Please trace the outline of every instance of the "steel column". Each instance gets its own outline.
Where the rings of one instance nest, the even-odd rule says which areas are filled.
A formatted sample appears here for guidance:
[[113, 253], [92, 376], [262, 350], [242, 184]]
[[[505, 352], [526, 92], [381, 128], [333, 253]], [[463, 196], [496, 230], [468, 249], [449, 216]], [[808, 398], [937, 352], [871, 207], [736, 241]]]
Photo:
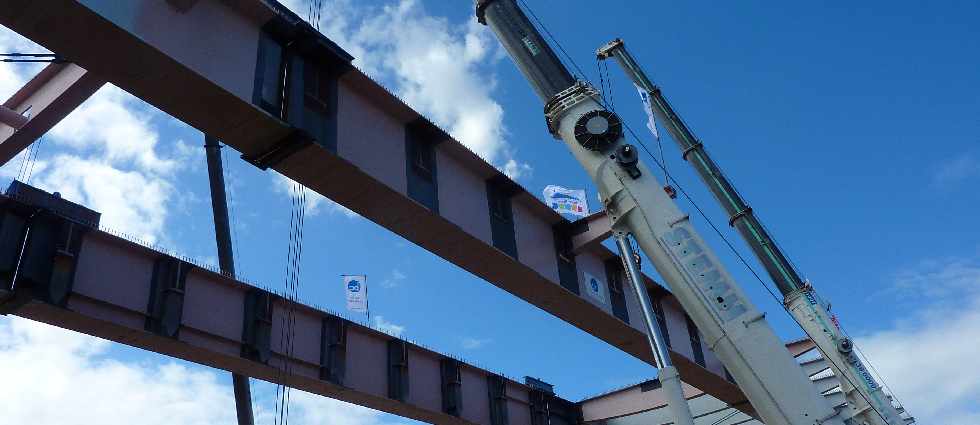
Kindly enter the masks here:
[[614, 237], [630, 281], [640, 304], [646, 327], [648, 339], [651, 349], [655, 355], [658, 369], [658, 378], [660, 382], [675, 424], [682, 425], [694, 425], [693, 417], [684, 395], [682, 382], [676, 368], [672, 363], [667, 345], [657, 323], [649, 296], [636, 263], [636, 258], [628, 239], [628, 235], [617, 232]]
[[[220, 143], [212, 137], [205, 135], [205, 146], [213, 214], [220, 272], [235, 277], [234, 256], [230, 230], [228, 209], [226, 196]], [[233, 373], [232, 377], [235, 399], [238, 425], [254, 425], [254, 417], [252, 408], [249, 378], [245, 376]]]

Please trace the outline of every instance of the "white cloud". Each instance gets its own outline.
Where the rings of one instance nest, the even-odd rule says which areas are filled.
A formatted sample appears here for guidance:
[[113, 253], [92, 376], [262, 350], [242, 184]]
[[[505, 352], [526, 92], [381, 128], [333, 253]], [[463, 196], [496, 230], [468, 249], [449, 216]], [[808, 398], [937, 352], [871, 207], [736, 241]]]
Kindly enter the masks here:
[[[507, 140], [507, 131], [503, 123], [504, 109], [491, 97], [496, 83], [491, 67], [494, 62], [501, 59], [500, 50], [490, 31], [470, 18], [464, 23], [452, 23], [448, 19], [428, 14], [419, 0], [393, 0], [378, 8], [353, 4], [350, 0], [325, 1], [320, 22], [323, 33], [355, 56], [355, 65], [384, 82], [392, 84], [395, 92], [405, 101], [443, 127], [458, 140], [489, 162], [496, 165], [514, 178], [527, 174], [531, 167], [514, 159], [514, 150]], [[306, 2], [291, 0], [284, 3], [302, 16], [307, 17]]]
[[163, 231], [168, 209], [174, 190], [173, 185], [167, 180], [136, 170], [125, 171], [115, 167], [108, 161], [59, 153], [48, 162], [38, 163], [40, 169], [35, 171], [36, 179], [30, 183], [50, 192], [60, 192], [64, 198], [82, 204], [102, 213], [102, 224], [112, 229], [127, 233], [151, 243], [155, 243]]
[[[162, 237], [166, 221], [180, 200], [174, 196], [175, 171], [182, 169], [192, 155], [192, 149], [185, 143], [178, 141], [164, 149], [157, 145], [160, 140], [159, 129], [154, 120], [160, 117], [176, 123], [145, 103], [114, 86], [107, 85], [71, 113], [35, 144], [41, 153], [35, 162], [29, 183], [49, 191], [59, 191], [66, 199], [83, 204], [102, 213], [102, 224], [154, 244]], [[0, 90], [14, 92], [38, 67], [0, 67]], [[0, 29], [0, 49], [7, 51], [45, 51], [38, 46], [7, 29]], [[4, 166], [0, 174], [11, 179], [17, 177], [25, 154], [21, 155]], [[8, 89], [10, 83], [17, 87]]]
[[[236, 424], [230, 387], [224, 384], [225, 374], [182, 362], [132, 362], [116, 360], [107, 341], [21, 319], [0, 317], [0, 413], [4, 423], [59, 424], [64, 423], [143, 424]], [[46, 135], [41, 157], [35, 164], [31, 183], [102, 212], [102, 223], [153, 243], [160, 238], [174, 203], [174, 175], [196, 151], [182, 140], [164, 150], [159, 147], [160, 129], [154, 119], [163, 118], [162, 124], [181, 124], [117, 88], [107, 85]], [[328, 423], [344, 425], [370, 425], [383, 423], [380, 412], [297, 391], [292, 396], [291, 418], [297, 423]], [[39, 65], [4, 65], [0, 65], [0, 97], [6, 100], [43, 66]], [[44, 52], [45, 50], [4, 28], [0, 28], [0, 52]], [[272, 400], [258, 400], [256, 415], [258, 423], [272, 423]], [[0, 170], [5, 177], [16, 177], [22, 154]], [[379, 319], [378, 325], [398, 334], [404, 328]]]
[[[292, 391], [290, 399], [290, 422], [298, 424], [365, 425], [381, 424], [380, 414], [370, 409], [344, 402], [300, 391]], [[257, 420], [256, 423], [269, 423], [273, 421], [261, 422]], [[405, 423], [410, 422], [405, 419]]]
[[944, 162], [941, 166], [937, 167], [933, 175], [932, 182], [933, 186], [944, 189], [948, 189], [964, 181], [974, 177], [980, 175], [980, 159], [971, 153], [965, 153]]
[[[0, 63], [0, 103], [5, 101], [24, 85], [29, 78], [41, 70], [45, 64], [15, 63]], [[49, 51], [25, 38], [6, 28], [0, 26], [0, 52], [7, 53], [49, 53]]]
[[0, 407], [4, 422], [39, 424], [84, 423], [119, 424], [138, 422], [146, 424], [182, 423], [187, 424], [234, 423], [234, 409], [215, 409], [214, 406], [234, 406], [230, 392], [218, 385], [216, 374], [193, 370], [172, 362], [158, 365], [125, 363], [105, 357], [110, 347], [108, 342], [34, 322], [14, 318], [0, 321], [0, 375], [4, 376], [4, 385], [0, 386]]
[[[107, 341], [24, 319], [0, 317], [0, 376], [4, 377], [0, 390], [0, 417], [4, 423], [44, 425], [71, 423], [112, 425], [138, 423], [150, 425], [159, 424], [235, 424], [234, 400], [226, 373], [179, 361], [122, 361], [110, 357], [112, 344]], [[386, 421], [380, 412], [332, 399], [295, 390], [291, 393], [290, 418], [296, 424], [379, 425]], [[256, 423], [268, 424], [274, 421], [274, 398], [256, 397]], [[254, 381], [255, 386], [271, 384]]]
[[397, 269], [393, 269], [389, 275], [380, 283], [383, 288], [393, 288], [398, 286], [408, 277], [404, 273]]
[[[48, 134], [56, 143], [80, 151], [86, 151], [103, 158], [108, 162], [120, 166], [127, 166], [156, 174], [170, 175], [181, 164], [180, 157], [162, 158], [156, 148], [159, 137], [158, 130], [150, 123], [155, 111], [151, 107], [120, 89], [110, 85], [106, 85], [54, 127]], [[188, 153], [186, 149], [178, 149], [176, 144], [174, 151]]]
[[[306, 213], [310, 216], [317, 216], [324, 212], [330, 215], [339, 214], [348, 218], [354, 218], [359, 217], [359, 214], [311, 190], [306, 190]], [[275, 173], [273, 179], [273, 187], [276, 193], [289, 197], [293, 196], [295, 182], [282, 174]]]
[[371, 327], [396, 337], [400, 337], [406, 328], [402, 326], [386, 321], [383, 316], [374, 316], [370, 322]]
[[518, 162], [513, 159], [509, 159], [503, 167], [503, 173], [513, 180], [517, 180], [523, 177], [529, 176], [532, 174], [533, 170], [531, 166], [525, 163]]
[[461, 344], [463, 349], [468, 350], [473, 350], [478, 349], [492, 342], [492, 339], [484, 338], [479, 338], [467, 337], [462, 339]]
[[877, 298], [876, 302], [883, 304], [890, 302], [888, 295], [897, 303], [912, 305], [904, 319], [897, 320], [887, 328], [858, 338], [858, 344], [871, 360], [912, 415], [916, 416], [920, 423], [953, 424], [980, 423], [980, 406], [976, 403], [980, 398], [980, 368], [975, 367], [980, 337], [980, 260], [951, 259], [943, 261], [930, 261], [900, 273], [897, 277], [894, 290]]

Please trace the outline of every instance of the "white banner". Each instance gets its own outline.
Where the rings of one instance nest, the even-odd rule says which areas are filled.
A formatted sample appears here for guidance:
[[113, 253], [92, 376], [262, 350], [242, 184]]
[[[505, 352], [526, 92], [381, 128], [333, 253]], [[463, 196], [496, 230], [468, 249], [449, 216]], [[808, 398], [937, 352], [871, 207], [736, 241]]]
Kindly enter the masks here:
[[655, 116], [652, 107], [650, 94], [645, 90], [638, 86], [636, 86], [641, 98], [644, 108], [644, 110], [648, 117], [647, 127], [652, 134], [659, 140], [660, 138], [656, 123]]
[[585, 281], [586, 293], [593, 298], [603, 303], [607, 302], [605, 294], [606, 288], [603, 282], [588, 273], [584, 272], [583, 273]]
[[589, 212], [585, 190], [574, 190], [554, 185], [549, 185], [544, 189], [543, 194], [546, 202], [551, 208], [560, 213], [564, 213], [584, 217], [589, 216]]
[[359, 313], [368, 314], [368, 303], [366, 277], [365, 275], [345, 275], [343, 278], [346, 294], [346, 304], [347, 310]]

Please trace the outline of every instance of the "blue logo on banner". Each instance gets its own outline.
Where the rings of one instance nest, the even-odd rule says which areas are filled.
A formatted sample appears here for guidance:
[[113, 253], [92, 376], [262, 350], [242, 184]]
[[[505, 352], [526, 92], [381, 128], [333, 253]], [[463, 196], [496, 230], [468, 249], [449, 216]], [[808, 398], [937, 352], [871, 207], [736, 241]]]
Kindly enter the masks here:
[[590, 284], [593, 292], [598, 294], [600, 292], [599, 287], [597, 280], [593, 278], [593, 279], [590, 280]]
[[551, 196], [551, 197], [555, 199], [579, 200], [579, 198], [577, 197], [561, 193], [556, 193]]
[[360, 282], [356, 280], [352, 280], [348, 282], [348, 290], [351, 292], [359, 292], [361, 287]]

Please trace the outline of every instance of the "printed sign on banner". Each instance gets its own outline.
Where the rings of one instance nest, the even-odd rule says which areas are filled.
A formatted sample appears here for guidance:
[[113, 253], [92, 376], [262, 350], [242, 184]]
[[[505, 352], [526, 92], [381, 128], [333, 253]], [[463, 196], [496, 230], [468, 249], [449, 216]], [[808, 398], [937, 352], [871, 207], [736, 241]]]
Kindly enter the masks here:
[[604, 303], [606, 302], [606, 298], [605, 294], [606, 288], [602, 281], [596, 278], [589, 273], [583, 272], [585, 284], [586, 293], [593, 298]]
[[658, 141], [660, 138], [656, 123], [654, 112], [652, 108], [650, 93], [638, 86], [636, 86], [641, 98], [645, 112], [648, 118], [647, 125], [648, 129]]
[[359, 313], [368, 313], [368, 305], [366, 275], [344, 275], [343, 280], [347, 296], [346, 303], [347, 310]]
[[548, 185], [543, 192], [546, 204], [559, 213], [571, 214], [576, 216], [585, 217], [589, 215], [589, 212], [585, 190], [574, 190], [554, 185]]

